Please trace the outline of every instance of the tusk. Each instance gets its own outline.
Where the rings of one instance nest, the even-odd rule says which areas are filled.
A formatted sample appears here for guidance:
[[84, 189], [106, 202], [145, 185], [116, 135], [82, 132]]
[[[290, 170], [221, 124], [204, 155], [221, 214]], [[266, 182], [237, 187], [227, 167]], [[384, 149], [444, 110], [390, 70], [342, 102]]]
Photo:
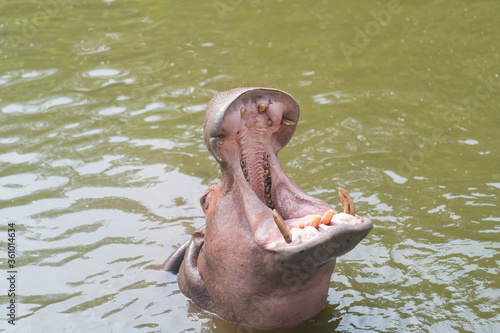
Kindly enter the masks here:
[[355, 216], [355, 210], [353, 201], [351, 197], [347, 191], [340, 187], [338, 188], [339, 196], [339, 197], [342, 203], [344, 211], [344, 213], [349, 214], [353, 216]]
[[310, 225], [317, 229], [318, 228], [322, 217], [320, 216], [322, 215], [315, 215], [314, 217], [313, 215], [312, 221], [311, 219]]
[[332, 218], [334, 214], [334, 211], [330, 209], [331, 210], [326, 211], [321, 219], [320, 223], [326, 225], [330, 224]]
[[274, 208], [272, 212], [274, 220], [285, 240], [287, 244], [288, 243], [292, 242], [292, 237], [290, 232], [288, 228], [280, 214]]

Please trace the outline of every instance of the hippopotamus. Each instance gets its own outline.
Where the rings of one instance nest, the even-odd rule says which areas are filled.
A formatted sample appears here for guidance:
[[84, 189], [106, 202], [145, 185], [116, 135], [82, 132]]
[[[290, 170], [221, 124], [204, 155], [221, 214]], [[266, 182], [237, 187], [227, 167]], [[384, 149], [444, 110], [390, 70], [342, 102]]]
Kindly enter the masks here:
[[325, 304], [336, 259], [350, 251], [369, 233], [373, 226], [370, 219], [357, 215], [350, 195], [343, 188], [338, 189], [344, 212], [337, 213], [331, 205], [306, 193], [285, 174], [276, 155], [292, 138], [298, 122], [299, 105], [291, 95], [281, 90], [261, 87], [234, 88], [215, 94], [207, 105], [203, 128], [205, 145], [221, 167], [221, 177], [218, 183], [209, 187], [199, 199], [206, 218], [206, 225], [193, 233], [191, 238], [174, 252], [162, 266], [164, 270], [178, 274], [177, 279], [181, 292], [200, 308], [211, 312], [232, 323], [260, 329], [267, 329], [291, 325], [307, 320], [321, 311]]

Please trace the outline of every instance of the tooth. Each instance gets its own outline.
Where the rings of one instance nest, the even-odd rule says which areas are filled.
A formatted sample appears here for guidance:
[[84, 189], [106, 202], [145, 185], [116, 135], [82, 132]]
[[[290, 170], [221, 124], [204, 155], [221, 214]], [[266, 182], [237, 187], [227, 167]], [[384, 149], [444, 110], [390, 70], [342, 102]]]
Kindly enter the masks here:
[[297, 124], [293, 121], [283, 118], [281, 122], [281, 125], [286, 125], [288, 126], [295, 125]]
[[326, 211], [321, 219], [320, 223], [327, 225], [330, 224], [332, 218], [334, 214], [334, 211], [330, 209], [331, 210]]
[[219, 145], [223, 145], [225, 143], [225, 139], [226, 138], [222, 137], [220, 138], [219, 139]]
[[318, 228], [322, 217], [319, 215], [315, 215], [309, 224], [315, 228]]
[[300, 222], [299, 224], [299, 228], [302, 229], [306, 228], [305, 227], [304, 223]]
[[265, 104], [261, 104], [258, 106], [258, 110], [260, 114], [261, 113], [265, 111], [266, 107], [266, 106]]
[[273, 122], [269, 119], [268, 118], [268, 122], [267, 122], [269, 127], [272, 127], [273, 126]]
[[288, 243], [292, 242], [292, 237], [290, 232], [288, 228], [280, 214], [274, 208], [272, 212], [274, 220], [285, 240], [287, 244]]
[[245, 112], [245, 110], [243, 107], [240, 111], [241, 116], [243, 116]]
[[353, 216], [355, 216], [355, 210], [353, 201], [351, 197], [347, 191], [340, 187], [338, 188], [339, 196], [339, 197], [342, 203], [344, 209], [344, 213], [349, 214]]

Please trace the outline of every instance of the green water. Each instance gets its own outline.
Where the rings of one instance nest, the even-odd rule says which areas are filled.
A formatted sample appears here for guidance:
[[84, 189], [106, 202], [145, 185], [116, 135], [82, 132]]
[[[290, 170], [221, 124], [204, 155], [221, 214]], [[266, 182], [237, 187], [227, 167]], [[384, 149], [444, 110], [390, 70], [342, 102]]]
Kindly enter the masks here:
[[[500, 162], [500, 4], [499, 0], [465, 1], [238, 1], [76, 1], [54, 0], [0, 1], [0, 234], [2, 276], [0, 282], [1, 332], [248, 332], [257, 331], [228, 324], [196, 308], [180, 293], [174, 277], [158, 269], [166, 256], [205, 222], [198, 200], [205, 188], [218, 180], [220, 170], [202, 143], [204, 106], [215, 92], [243, 85], [265, 85], [292, 93], [302, 106], [296, 135], [279, 156], [286, 173], [306, 191], [340, 208], [336, 187], [348, 189], [356, 204], [356, 212], [373, 220], [374, 230], [356, 249], [338, 260], [324, 311], [304, 324], [275, 332], [500, 332], [499, 234]], [[16, 223], [17, 315], [15, 327], [7, 323], [7, 223]]]

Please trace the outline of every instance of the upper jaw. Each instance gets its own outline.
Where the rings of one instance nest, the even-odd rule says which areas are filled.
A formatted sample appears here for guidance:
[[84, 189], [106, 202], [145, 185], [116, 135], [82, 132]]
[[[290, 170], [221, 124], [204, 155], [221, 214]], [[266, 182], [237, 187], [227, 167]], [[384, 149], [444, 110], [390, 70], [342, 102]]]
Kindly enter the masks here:
[[221, 166], [228, 163], [221, 154], [219, 147], [224, 140], [236, 133], [224, 133], [224, 122], [233, 115], [238, 117], [238, 111], [250, 104], [260, 105], [263, 102], [266, 106], [266, 113], [275, 124], [279, 124], [284, 121], [287, 122], [286, 126], [280, 126], [275, 136], [276, 141], [274, 154], [276, 153], [289, 142], [294, 133], [300, 112], [298, 102], [289, 94], [283, 91], [276, 89], [260, 87], [247, 87], [243, 88], [235, 88], [230, 90], [217, 93], [208, 103], [204, 122], [204, 140], [207, 148]]

